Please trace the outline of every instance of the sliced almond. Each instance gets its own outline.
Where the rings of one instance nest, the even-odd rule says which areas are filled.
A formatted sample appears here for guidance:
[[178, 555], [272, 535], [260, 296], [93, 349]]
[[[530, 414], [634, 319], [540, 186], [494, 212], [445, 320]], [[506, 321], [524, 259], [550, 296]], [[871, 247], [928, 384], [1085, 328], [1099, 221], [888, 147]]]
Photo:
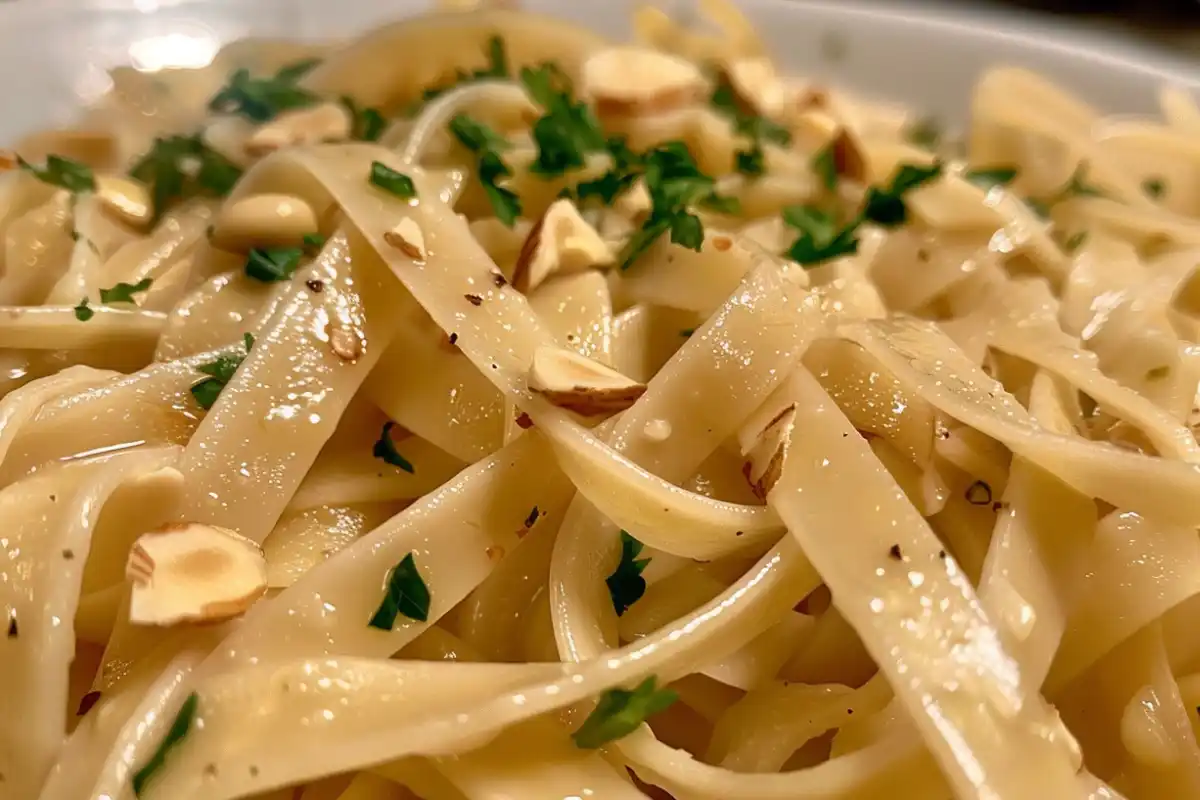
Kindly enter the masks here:
[[646, 391], [646, 386], [596, 361], [569, 350], [550, 346], [541, 346], [535, 352], [528, 380], [530, 390], [540, 394], [555, 405], [586, 416], [614, 413], [628, 408]]
[[95, 179], [96, 194], [105, 210], [122, 221], [132, 225], [144, 225], [153, 218], [153, 202], [149, 191], [144, 184], [131, 179], [113, 175], [97, 175]]
[[341, 103], [326, 102], [315, 106], [284, 112], [271, 121], [259, 127], [247, 140], [245, 147], [247, 153], [256, 156], [262, 156], [286, 147], [334, 141], [344, 141], [350, 137], [353, 124], [348, 111]]
[[134, 543], [126, 565], [126, 575], [132, 582], [130, 619], [133, 624], [164, 626], [193, 622], [218, 622], [239, 616], [266, 592], [266, 561], [258, 545], [226, 529], [200, 523], [171, 524], [158, 531], [144, 534]]
[[518, 291], [529, 294], [553, 274], [579, 272], [595, 266], [611, 264], [614, 258], [611, 248], [594, 228], [584, 220], [577, 209], [569, 200], [561, 199], [552, 203], [540, 220], [531, 228], [515, 264], [512, 283]]
[[774, 419], [765, 426], [755, 442], [746, 453], [747, 459], [742, 471], [755, 495], [764, 502], [781, 475], [783, 463], [789, 446], [796, 415], [795, 405], [792, 404], [783, 409]]
[[705, 92], [707, 84], [702, 73], [694, 64], [681, 58], [644, 47], [620, 46], [602, 50], [585, 60], [582, 69], [581, 90], [584, 96], [593, 99], [599, 114], [621, 114], [634, 115], [660, 113], [685, 107], [699, 101]]
[[233, 252], [246, 252], [255, 247], [284, 246], [301, 244], [304, 236], [318, 231], [319, 226], [316, 214], [310, 204], [300, 197], [284, 194], [263, 193], [242, 198], [224, 204], [215, 218], [210, 239], [215, 248]]
[[867, 177], [866, 161], [864, 155], [864, 149], [857, 136], [844, 126], [833, 141], [833, 156], [837, 171], [839, 175], [861, 182], [865, 182]]
[[388, 245], [399, 250], [415, 260], [424, 260], [426, 256], [424, 239], [422, 230], [416, 221], [409, 217], [405, 217], [391, 230], [384, 233], [383, 238]]
[[784, 113], [792, 92], [787, 84], [779, 75], [769, 58], [761, 57], [735, 58], [726, 67], [726, 74], [733, 89], [741, 101], [752, 108], [761, 116], [778, 117]]

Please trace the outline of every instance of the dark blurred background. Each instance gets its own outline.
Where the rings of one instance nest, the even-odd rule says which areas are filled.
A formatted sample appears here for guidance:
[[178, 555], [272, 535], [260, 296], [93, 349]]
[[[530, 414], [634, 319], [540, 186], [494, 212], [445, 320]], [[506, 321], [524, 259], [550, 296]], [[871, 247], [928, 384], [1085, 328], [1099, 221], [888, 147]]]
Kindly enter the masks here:
[[995, 6], [1020, 7], [1072, 18], [1087, 18], [1102, 27], [1130, 30], [1178, 46], [1188, 48], [1200, 58], [1200, 0], [992, 0]]

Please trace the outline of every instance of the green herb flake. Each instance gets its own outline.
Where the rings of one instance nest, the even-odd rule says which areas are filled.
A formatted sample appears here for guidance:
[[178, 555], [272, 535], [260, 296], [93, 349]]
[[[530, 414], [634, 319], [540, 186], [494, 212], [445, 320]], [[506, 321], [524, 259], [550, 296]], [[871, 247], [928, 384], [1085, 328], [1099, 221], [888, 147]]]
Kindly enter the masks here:
[[999, 167], [986, 169], [971, 170], [964, 173], [962, 178], [986, 191], [996, 186], [1005, 186], [1011, 183], [1017, 177], [1018, 169], [1010, 167]]
[[737, 172], [750, 177], [757, 177], [762, 175], [765, 169], [764, 152], [759, 144], [755, 143], [751, 148], [735, 151], [735, 168]]
[[384, 424], [379, 440], [375, 444], [373, 450], [373, 456], [382, 460], [391, 465], [411, 474], [416, 473], [413, 465], [402, 456], [397, 450], [390, 434], [391, 429], [396, 425], [390, 421]]
[[409, 552], [389, 573], [387, 580], [385, 594], [378, 608], [368, 622], [368, 626], [387, 631], [393, 631], [397, 617], [401, 615], [420, 622], [427, 622], [430, 603], [430, 593], [416, 566], [413, 554]]
[[862, 218], [888, 228], [896, 227], [907, 222], [907, 208], [903, 199], [905, 194], [941, 176], [943, 169], [941, 162], [930, 165], [915, 165], [906, 163], [901, 165], [886, 188], [871, 187], [868, 191]]
[[410, 177], [391, 168], [379, 161], [372, 161], [369, 179], [370, 183], [402, 199], [410, 199], [416, 196], [415, 185]]
[[1166, 185], [1163, 179], [1155, 177], [1151, 177], [1144, 180], [1142, 184], [1143, 191], [1150, 197], [1154, 199], [1160, 199], [1164, 194], [1166, 190]]
[[204, 144], [199, 135], [189, 136], [175, 136], [156, 139], [152, 148], [130, 169], [130, 175], [150, 187], [156, 221], [172, 203], [198, 195], [222, 197], [228, 194], [243, 174], [240, 168]]
[[18, 162], [21, 168], [29, 172], [44, 183], [60, 187], [74, 193], [95, 191], [96, 185], [92, 169], [86, 165], [63, 156], [48, 155], [45, 166], [40, 168], [19, 157]]
[[469, 72], [461, 69], [456, 70], [454, 76], [448, 80], [424, 89], [419, 100], [411, 104], [406, 111], [407, 116], [415, 116], [427, 102], [451, 90], [466, 84], [486, 80], [504, 79], [511, 76], [504, 39], [497, 34], [489, 38], [486, 54], [488, 63], [486, 67]]
[[185, 700], [162, 741], [147, 763], [133, 774], [132, 781], [133, 792], [136, 797], [141, 797], [148, 782], [165, 766], [168, 755], [188, 734], [194, 721], [199, 700], [198, 694], [192, 692]]
[[[197, 366], [196, 370], [208, 376], [192, 386], [190, 392], [201, 407], [206, 410], [211, 409], [221, 392], [245, 359], [245, 354], [227, 353], [210, 362]], [[247, 355], [254, 344], [254, 337], [247, 332], [242, 338]]]
[[310, 106], [321, 100], [316, 94], [296, 85], [297, 81], [319, 62], [305, 61], [281, 68], [272, 78], [252, 78], [248, 69], [240, 69], [234, 72], [229, 81], [211, 100], [208, 106], [209, 110], [219, 113], [238, 114], [258, 123], [268, 122], [283, 111]]
[[352, 121], [351, 130], [351, 138], [359, 141], [374, 142], [379, 141], [387, 126], [387, 119], [379, 109], [372, 107], [359, 107], [353, 98], [349, 96], [342, 96], [341, 101], [350, 115]]
[[651, 674], [633, 690], [611, 689], [602, 694], [595, 708], [572, 737], [578, 748], [595, 749], [607, 743], [624, 737], [638, 729], [649, 717], [664, 710], [679, 698], [672, 689], [656, 689], [657, 677]]
[[318, 233], [309, 233], [302, 236], [302, 243], [305, 249], [311, 253], [319, 250], [324, 247], [326, 241], [326, 237]]
[[699, 251], [703, 242], [703, 227], [698, 217], [689, 210], [690, 206], [701, 205], [726, 213], [734, 213], [737, 208], [736, 199], [720, 197], [714, 191], [714, 179], [700, 171], [686, 145], [679, 141], [670, 141], [660, 145], [646, 154], [644, 178], [652, 203], [652, 209], [641, 229], [635, 232], [623, 249], [620, 261], [622, 269], [626, 269], [661, 236], [669, 232], [671, 242]]
[[151, 286], [153, 282], [151, 278], [146, 278], [135, 284], [120, 282], [109, 289], [99, 289], [100, 299], [102, 304], [125, 303], [134, 303], [134, 294], [147, 291]]
[[449, 126], [451, 132], [464, 146], [478, 156], [477, 175], [498, 219], [508, 227], [512, 227], [522, 211], [519, 198], [514, 192], [497, 184], [499, 180], [510, 177], [512, 173], [499, 154], [510, 146], [506, 140], [487, 125], [476, 121], [465, 115], [460, 114], [451, 119]]
[[74, 313], [77, 320], [83, 322], [89, 321], [94, 315], [94, 310], [89, 307], [89, 301], [87, 297], [83, 297], [77, 306], [74, 307]]
[[303, 253], [300, 248], [253, 248], [249, 254], [243, 270], [248, 277], [267, 283], [282, 281], [290, 279], [299, 265]]
[[621, 530], [622, 557], [616, 569], [606, 580], [615, 611], [619, 617], [633, 604], [642, 597], [646, 589], [646, 583], [641, 574], [651, 559], [636, 559], [643, 549], [643, 544], [625, 531]]
[[569, 79], [554, 64], [544, 64], [536, 68], [523, 68], [520, 73], [520, 80], [532, 98], [544, 109], [544, 114], [532, 125], [532, 134], [538, 149], [538, 155], [530, 167], [531, 172], [543, 177], [552, 177], [586, 166], [586, 154], [605, 150], [607, 142], [602, 128], [587, 105], [574, 99]]
[[837, 163], [834, 144], [832, 142], [814, 154], [810, 164], [812, 170], [820, 179], [826, 190], [832, 192], [837, 189], [838, 181]]
[[793, 206], [784, 209], [783, 216], [785, 223], [799, 231], [800, 235], [787, 252], [788, 258], [803, 266], [814, 266], [838, 257], [856, 254], [859, 242], [857, 230], [861, 221], [857, 220], [840, 229], [831, 215], [815, 207]]

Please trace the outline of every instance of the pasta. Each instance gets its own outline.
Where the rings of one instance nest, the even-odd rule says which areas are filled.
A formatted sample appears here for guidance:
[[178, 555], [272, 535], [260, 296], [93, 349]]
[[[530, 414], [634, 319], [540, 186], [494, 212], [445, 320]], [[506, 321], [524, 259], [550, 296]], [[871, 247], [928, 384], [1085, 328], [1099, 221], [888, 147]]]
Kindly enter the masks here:
[[749, 24], [727, 0], [700, 0], [700, 17], [686, 24], [651, 6], [637, 8], [631, 45], [523, 11], [468, 1], [327, 45], [250, 39], [227, 46], [202, 70], [113, 71], [113, 88], [70, 129], [35, 133], [0, 154], [0, 520], [0, 798], [16, 800], [466, 800], [669, 797], [678, 800], [994, 800], [1200, 797], [1200, 641], [1192, 621], [1200, 598], [1200, 308], [1196, 305], [1200, 196], [1179, 177], [1196, 170], [1199, 109], [1183, 89], [1163, 89], [1161, 118], [1107, 118], [1038, 74], [997, 66], [979, 80], [962, 140], [932, 140], [911, 111], [780, 72]]

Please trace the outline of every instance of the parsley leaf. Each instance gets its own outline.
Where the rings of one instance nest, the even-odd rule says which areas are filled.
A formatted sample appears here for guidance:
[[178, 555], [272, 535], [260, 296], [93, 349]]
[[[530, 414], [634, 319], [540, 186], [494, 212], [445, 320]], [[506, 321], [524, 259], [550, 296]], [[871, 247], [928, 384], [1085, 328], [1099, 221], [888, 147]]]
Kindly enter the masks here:
[[390, 465], [397, 467], [411, 474], [415, 473], [414, 466], [398, 452], [391, 437], [390, 432], [396, 423], [389, 421], [383, 426], [379, 440], [375, 444], [373, 450], [373, 456], [382, 460]]
[[360, 141], [376, 142], [380, 139], [387, 125], [387, 120], [379, 109], [372, 107], [366, 107], [360, 108], [352, 97], [344, 95], [341, 99], [342, 104], [346, 108], [352, 119], [351, 138]]
[[756, 141], [749, 149], [735, 151], [735, 167], [736, 171], [749, 177], [756, 177], [762, 175], [765, 169], [764, 158], [764, 151]]
[[684, 143], [679, 141], [670, 141], [660, 145], [646, 154], [644, 178], [652, 203], [652, 209], [641, 229], [634, 234], [626, 244], [621, 257], [621, 268], [626, 269], [660, 236], [670, 231], [671, 242], [699, 251], [703, 241], [703, 227], [698, 217], [689, 211], [690, 206], [699, 204], [727, 213], [735, 211], [737, 207], [736, 200], [719, 196], [714, 191], [714, 178], [701, 172]]
[[643, 544], [622, 529], [621, 533], [622, 551], [621, 559], [616, 569], [606, 580], [615, 611], [619, 617], [634, 603], [643, 596], [647, 585], [641, 574], [651, 559], [637, 559], [643, 548]]
[[856, 231], [859, 224], [857, 220], [839, 231], [832, 215], [814, 207], [793, 206], [784, 209], [782, 215], [785, 222], [799, 231], [800, 235], [787, 252], [790, 259], [802, 265], [815, 265], [842, 256], [856, 253], [859, 241]]
[[47, 155], [45, 167], [39, 168], [18, 156], [18, 163], [21, 168], [31, 173], [42, 182], [63, 188], [75, 193], [96, 190], [95, 179], [91, 168], [84, 164], [62, 156]]
[[101, 303], [108, 304], [123, 302], [133, 303], [133, 294], [147, 291], [153, 283], [152, 278], [146, 278], [135, 284], [120, 282], [108, 289], [99, 289]]
[[[206, 410], [211, 409], [222, 390], [231, 379], [244, 360], [245, 354], [227, 353], [208, 363], [197, 366], [196, 370], [208, 376], [195, 384], [190, 389], [191, 393], [201, 407]], [[243, 339], [247, 355], [254, 343], [254, 337], [247, 333]]]
[[763, 142], [768, 141], [785, 146], [791, 144], [791, 134], [786, 128], [766, 118], [746, 110], [739, 101], [731, 85], [725, 79], [718, 83], [710, 99], [710, 105], [718, 112], [730, 119], [737, 133], [750, 138], [751, 144], [749, 148], [739, 150], [735, 152], [735, 167], [736, 171], [749, 177], [756, 177], [762, 175], [765, 169]]
[[499, 153], [509, 148], [509, 143], [489, 126], [478, 122], [465, 115], [459, 114], [449, 122], [450, 130], [465, 147], [478, 155], [477, 174], [498, 219], [508, 227], [512, 227], [521, 212], [520, 200], [514, 192], [497, 184], [498, 180], [512, 176], [511, 169], [505, 164]]
[[305, 249], [311, 252], [320, 250], [326, 244], [326, 237], [318, 233], [309, 233], [302, 236], [302, 242]]
[[427, 622], [430, 603], [430, 593], [416, 566], [413, 554], [409, 553], [389, 572], [385, 594], [378, 608], [368, 622], [368, 626], [387, 631], [393, 630], [397, 617], [401, 615], [420, 622]]
[[409, 199], [416, 196], [415, 185], [410, 177], [391, 168], [379, 161], [372, 161], [369, 182], [374, 185], [402, 199]]
[[943, 167], [939, 161], [931, 165], [901, 164], [887, 188], [872, 187], [868, 190], [865, 207], [861, 215], [864, 219], [889, 228], [898, 226], [907, 221], [907, 209], [903, 200], [903, 195], [941, 176]]
[[810, 164], [812, 171], [820, 178], [825, 189], [831, 192], [837, 190], [838, 178], [837, 161], [835, 155], [835, 146], [832, 142], [814, 154]]
[[135, 797], [140, 797], [150, 779], [164, 766], [168, 755], [188, 734], [195, 716], [199, 700], [198, 694], [192, 691], [185, 700], [163, 739], [147, 763], [133, 774], [132, 785]]
[[1018, 170], [1012, 167], [999, 167], [990, 169], [968, 170], [962, 177], [967, 181], [986, 191], [995, 186], [1006, 186], [1016, 178]]
[[200, 194], [220, 197], [228, 194], [241, 176], [242, 170], [215, 151], [205, 145], [199, 135], [158, 138], [151, 149], [130, 169], [130, 176], [150, 186], [156, 220], [160, 217], [172, 202]]
[[657, 677], [651, 674], [633, 690], [611, 689], [602, 694], [596, 707], [579, 728], [571, 735], [578, 748], [594, 749], [632, 733], [649, 717], [664, 710], [677, 700], [677, 695], [672, 689], [656, 689]]
[[1151, 177], [1143, 181], [1142, 188], [1145, 193], [1152, 198], [1157, 199], [1161, 198], [1164, 194], [1166, 189], [1166, 185], [1163, 179], [1155, 177]]
[[297, 81], [319, 62], [310, 60], [283, 67], [271, 78], [252, 78], [248, 69], [240, 69], [234, 72], [229, 81], [210, 101], [208, 109], [215, 112], [239, 114], [255, 122], [261, 123], [269, 121], [283, 111], [308, 106], [320, 101], [317, 95], [296, 85]]
[[85, 296], [74, 309], [74, 313], [77, 320], [83, 322], [89, 321], [94, 315], [94, 310], [89, 307], [89, 300]]
[[245, 274], [249, 277], [266, 283], [282, 281], [290, 279], [300, 263], [302, 252], [301, 248], [254, 248], [249, 253], [244, 269]]
[[531, 131], [538, 148], [538, 155], [530, 168], [531, 172], [546, 177], [560, 175], [567, 171], [584, 167], [586, 153], [605, 150], [606, 144], [604, 133], [587, 104], [574, 100], [569, 79], [553, 64], [545, 64], [535, 69], [523, 68], [520, 73], [520, 80], [530, 95], [546, 112], [535, 122]]

